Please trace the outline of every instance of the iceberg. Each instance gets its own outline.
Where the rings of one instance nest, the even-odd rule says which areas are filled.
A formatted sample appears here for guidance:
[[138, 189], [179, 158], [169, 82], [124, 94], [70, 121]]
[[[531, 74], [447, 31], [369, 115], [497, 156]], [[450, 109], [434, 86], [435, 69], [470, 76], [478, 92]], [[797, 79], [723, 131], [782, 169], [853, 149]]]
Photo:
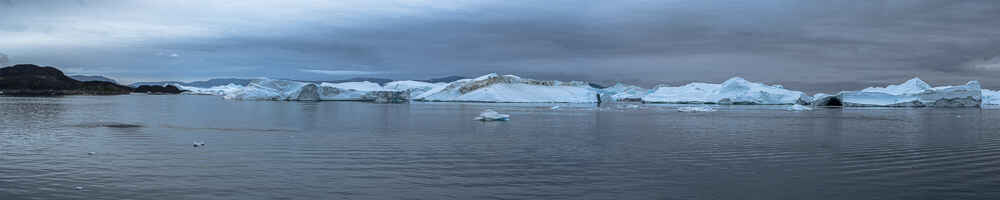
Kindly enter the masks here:
[[505, 114], [501, 114], [493, 110], [489, 109], [487, 109], [480, 114], [479, 117], [474, 118], [475, 120], [486, 121], [508, 121], [509, 119], [509, 115]]
[[437, 86], [415, 97], [414, 100], [423, 101], [466, 102], [492, 102], [515, 103], [592, 103], [597, 102], [598, 94], [597, 90], [586, 83], [577, 81], [566, 82], [558, 81], [544, 81], [522, 78], [512, 75], [499, 75], [493, 73], [472, 79], [464, 79], [443, 85]]
[[681, 107], [677, 109], [680, 112], [712, 112], [717, 111], [712, 107], [707, 105], [703, 105], [701, 106], [695, 106]]
[[800, 103], [807, 103], [809, 99], [804, 93], [785, 89], [779, 85], [771, 86], [759, 83], [750, 82], [740, 77], [734, 77], [720, 84], [704, 83], [698, 82], [676, 87], [664, 86], [658, 87], [651, 93], [641, 98], [643, 102], [652, 103], [670, 103], [693, 104], [751, 104], [774, 105], [788, 105]]
[[[284, 80], [266, 79], [259, 79], [251, 82], [247, 86], [237, 90], [227, 92], [224, 96], [225, 99], [244, 100], [319, 100], [318, 94], [316, 93], [317, 87], [315, 84]], [[302, 92], [304, 89], [306, 92]]]
[[366, 81], [362, 82], [327, 83], [321, 83], [317, 88], [319, 100], [330, 101], [361, 101], [374, 100], [375, 96], [370, 93], [377, 91], [385, 91], [379, 84]]
[[188, 91], [182, 94], [202, 95], [208, 95], [223, 96], [227, 94], [227, 93], [231, 93], [235, 91], [242, 90], [245, 86], [238, 85], [230, 83], [230, 84], [219, 86], [215, 86], [207, 88], [193, 87], [192, 86], [174, 85], [182, 90], [186, 90]]
[[932, 87], [917, 77], [898, 85], [891, 85], [884, 87], [872, 87], [864, 89], [860, 91], [846, 91], [838, 94], [840, 100], [844, 106], [857, 107], [922, 107], [926, 106], [933, 107], [976, 107], [982, 105], [982, 90], [978, 81], [971, 81], [964, 85], [956, 86], [950, 86]]
[[408, 81], [395, 81], [386, 83], [382, 88], [389, 90], [403, 91], [407, 92], [410, 96], [418, 96], [436, 87], [447, 85], [447, 83], [430, 83], [418, 81], [406, 80]]
[[642, 100], [642, 97], [647, 95], [652, 92], [652, 90], [632, 85], [618, 83], [613, 86], [599, 90], [602, 96], [609, 96], [613, 101], [628, 102], [638, 102]]
[[376, 83], [368, 82], [322, 83], [318, 84], [286, 80], [263, 79], [253, 81], [246, 86], [241, 88], [235, 88], [231, 90], [223, 90], [224, 98], [238, 100], [267, 100], [290, 101], [305, 101], [338, 100], [359, 101], [374, 100], [378, 95], [370, 95], [370, 93], [377, 91], [384, 91], [381, 86]]
[[1000, 91], [996, 91], [984, 89], [982, 89], [982, 94], [981, 92], [982, 98], [982, 105], [983, 105], [993, 106], [1000, 105]]

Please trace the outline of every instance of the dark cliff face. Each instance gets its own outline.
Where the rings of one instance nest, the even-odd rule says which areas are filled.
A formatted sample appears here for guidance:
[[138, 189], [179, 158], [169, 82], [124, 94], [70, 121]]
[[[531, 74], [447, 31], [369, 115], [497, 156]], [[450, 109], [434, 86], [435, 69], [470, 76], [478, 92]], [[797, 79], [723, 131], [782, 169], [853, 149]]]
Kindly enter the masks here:
[[144, 85], [136, 88], [133, 91], [137, 93], [143, 93], [164, 94], [179, 94], [185, 91], [180, 89], [172, 85], [162, 86], [154, 86]]
[[132, 88], [126, 86], [120, 85], [114, 83], [101, 81], [87, 81], [82, 83], [80, 90], [82, 90], [85, 94], [100, 95], [111, 95], [128, 94], [132, 92]]
[[3, 68], [0, 68], [0, 89], [12, 90], [72, 90], [80, 87], [82, 83], [66, 76], [62, 72], [55, 68], [51, 67], [43, 67], [27, 64], [22, 64]]
[[128, 94], [131, 90], [130, 88], [112, 83], [96, 81], [83, 82], [72, 79], [56, 68], [50, 67], [44, 67], [28, 64], [22, 64], [0, 68], [0, 92], [5, 95], [65, 95], [82, 94], [105, 95]]

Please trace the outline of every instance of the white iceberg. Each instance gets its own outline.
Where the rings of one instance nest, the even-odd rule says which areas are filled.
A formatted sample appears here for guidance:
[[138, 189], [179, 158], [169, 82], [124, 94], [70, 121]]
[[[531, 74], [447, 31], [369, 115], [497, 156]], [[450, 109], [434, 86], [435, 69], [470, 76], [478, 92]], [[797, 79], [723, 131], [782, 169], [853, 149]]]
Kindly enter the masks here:
[[693, 106], [681, 107], [677, 108], [677, 111], [682, 112], [712, 112], [717, 111], [712, 107], [707, 105], [704, 105], [700, 106]]
[[499, 75], [492, 73], [473, 79], [464, 79], [436, 87], [415, 97], [414, 100], [423, 101], [481, 102], [528, 103], [592, 103], [597, 102], [597, 90], [585, 83], [576, 81], [569, 82], [553, 81], [542, 81], [523, 78], [511, 75]]
[[377, 91], [385, 91], [379, 84], [371, 82], [366, 81], [362, 82], [355, 82], [333, 83], [321, 83], [317, 89], [319, 100], [330, 101], [350, 101], [373, 100], [371, 93]]
[[860, 91], [848, 91], [842, 92], [838, 95], [844, 106], [859, 107], [922, 107], [926, 106], [935, 107], [976, 107], [982, 105], [982, 90], [978, 81], [971, 81], [964, 85], [956, 86], [949, 86], [933, 87], [918, 78], [914, 78], [898, 85], [890, 85], [886, 87], [872, 87], [864, 89]]
[[982, 105], [991, 106], [995, 106], [1000, 105], [1000, 91], [996, 91], [984, 89], [982, 89]]
[[643, 102], [654, 103], [709, 104], [751, 104], [774, 105], [787, 105], [808, 102], [809, 97], [802, 92], [789, 90], [785, 89], [779, 85], [771, 86], [759, 83], [750, 82], [738, 77], [734, 77], [720, 84], [704, 83], [692, 83], [682, 86], [675, 87], [663, 86], [656, 88], [655, 91], [641, 98]]
[[447, 83], [430, 83], [418, 81], [406, 80], [408, 81], [395, 81], [387, 83], [382, 87], [387, 90], [403, 91], [407, 92], [411, 96], [418, 96], [436, 87], [447, 85]]
[[486, 121], [508, 121], [509, 119], [509, 115], [505, 114], [501, 114], [493, 110], [489, 109], [487, 109], [480, 114], [479, 117], [474, 118], [475, 120]]
[[379, 91], [384, 91], [381, 86], [376, 83], [368, 82], [323, 83], [319, 84], [295, 81], [268, 79], [260, 79], [253, 81], [245, 87], [224, 91], [224, 98], [228, 99], [243, 100], [269, 100], [302, 101], [337, 100], [373, 100], [376, 98], [369, 93]]
[[259, 79], [251, 82], [247, 86], [237, 90], [227, 92], [223, 97], [227, 99], [244, 100], [320, 100], [317, 92], [317, 86], [314, 84], [295, 81], [268, 79]]
[[808, 111], [813, 109], [812, 107], [806, 106], [800, 104], [796, 104], [791, 106], [790, 106], [785, 110], [792, 111]]
[[608, 96], [614, 101], [633, 102], [637, 102], [642, 100], [642, 98], [652, 92], [652, 90], [632, 85], [618, 83], [613, 86], [599, 90], [602, 96]]
[[229, 85], [216, 86], [208, 88], [202, 88], [190, 86], [176, 85], [179, 89], [188, 91], [183, 94], [204, 95], [208, 95], [223, 96], [228, 93], [232, 93], [235, 91], [242, 90], [245, 86], [238, 85], [230, 83]]

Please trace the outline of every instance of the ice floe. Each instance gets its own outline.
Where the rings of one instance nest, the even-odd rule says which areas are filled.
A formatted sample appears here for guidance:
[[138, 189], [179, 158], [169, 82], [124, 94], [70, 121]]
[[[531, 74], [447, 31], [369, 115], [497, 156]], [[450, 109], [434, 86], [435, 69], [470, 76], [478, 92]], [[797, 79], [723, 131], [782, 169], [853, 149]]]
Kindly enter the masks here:
[[509, 115], [505, 114], [501, 114], [493, 110], [489, 109], [487, 109], [480, 113], [479, 117], [474, 118], [475, 120], [486, 121], [508, 121], [509, 119]]

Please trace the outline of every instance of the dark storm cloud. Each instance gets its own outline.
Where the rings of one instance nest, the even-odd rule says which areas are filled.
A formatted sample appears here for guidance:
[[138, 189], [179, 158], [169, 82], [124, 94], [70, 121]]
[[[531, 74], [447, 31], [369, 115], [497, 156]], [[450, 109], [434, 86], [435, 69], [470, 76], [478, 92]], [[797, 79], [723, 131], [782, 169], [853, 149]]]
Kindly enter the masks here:
[[[955, 83], [978, 78], [988, 87], [1000, 87], [1000, 21], [1000, 3], [993, 1], [891, 1], [797, 1], [787, 0], [741, 1], [551, 1], [538, 2], [500, 1], [382, 1], [294, 2], [244, 1], [238, 5], [223, 0], [200, 3], [93, 1], [0, 1], [0, 8], [11, 12], [0, 12], [0, 34], [11, 35], [10, 39], [0, 39], [0, 49], [25, 61], [75, 67], [85, 71], [113, 73], [117, 76], [139, 79], [228, 76], [259, 76], [330, 79], [339, 74], [364, 74], [395, 78], [422, 78], [454, 74], [472, 76], [488, 72], [515, 73], [529, 77], [602, 81], [625, 81], [647, 85], [693, 81], [721, 81], [735, 75], [797, 89], [859, 89], [848, 83], [884, 84], [918, 76], [933, 83]], [[311, 73], [319, 70], [339, 73]]]

